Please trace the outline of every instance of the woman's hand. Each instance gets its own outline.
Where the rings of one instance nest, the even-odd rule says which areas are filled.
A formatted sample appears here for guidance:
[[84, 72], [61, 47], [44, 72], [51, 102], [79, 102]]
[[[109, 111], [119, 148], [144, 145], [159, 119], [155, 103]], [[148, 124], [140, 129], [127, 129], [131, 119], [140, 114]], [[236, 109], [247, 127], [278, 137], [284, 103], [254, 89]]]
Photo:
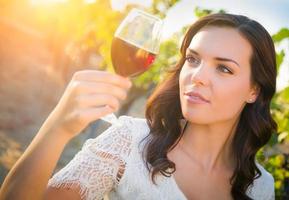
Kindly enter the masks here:
[[67, 137], [71, 138], [79, 133], [91, 122], [101, 118], [102, 117], [119, 109], [120, 101], [126, 98], [128, 89], [131, 87], [131, 83], [128, 78], [125, 78], [118, 75], [107, 72], [92, 70], [77, 71], [73, 76], [58, 104], [50, 115], [48, 119], [54, 130], [57, 129], [62, 130], [63, 134], [67, 134]]

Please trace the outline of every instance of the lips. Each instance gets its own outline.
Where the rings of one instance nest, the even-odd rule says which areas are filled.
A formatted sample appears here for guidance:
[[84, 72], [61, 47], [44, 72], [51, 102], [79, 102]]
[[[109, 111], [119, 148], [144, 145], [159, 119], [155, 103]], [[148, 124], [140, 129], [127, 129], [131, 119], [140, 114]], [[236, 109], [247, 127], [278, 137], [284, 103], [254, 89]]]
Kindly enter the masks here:
[[184, 92], [184, 94], [190, 102], [195, 103], [210, 103], [210, 101], [204, 97], [199, 93], [191, 91], [186, 91], [188, 92]]

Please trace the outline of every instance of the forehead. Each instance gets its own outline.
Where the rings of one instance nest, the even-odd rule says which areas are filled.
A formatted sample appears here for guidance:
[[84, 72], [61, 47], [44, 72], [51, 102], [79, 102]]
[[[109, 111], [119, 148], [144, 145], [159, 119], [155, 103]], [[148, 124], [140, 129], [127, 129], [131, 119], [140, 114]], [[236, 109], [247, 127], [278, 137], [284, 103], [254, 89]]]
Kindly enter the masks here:
[[230, 27], [221, 27], [209, 26], [204, 28], [203, 28], [198, 32], [195, 35], [192, 39], [190, 44], [188, 48], [192, 49], [198, 52], [199, 54], [214, 57], [224, 57], [237, 60], [238, 62], [245, 61], [249, 62], [252, 52], [252, 48], [248, 40], [240, 34], [238, 30]]

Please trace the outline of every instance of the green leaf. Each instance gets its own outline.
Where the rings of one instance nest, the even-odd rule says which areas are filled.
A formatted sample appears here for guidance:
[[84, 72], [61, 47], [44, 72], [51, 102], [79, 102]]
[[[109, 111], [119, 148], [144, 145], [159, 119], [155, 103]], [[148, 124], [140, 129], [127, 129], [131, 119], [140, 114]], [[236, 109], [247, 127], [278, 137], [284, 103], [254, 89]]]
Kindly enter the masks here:
[[276, 58], [277, 68], [278, 74], [279, 72], [280, 66], [283, 62], [285, 55], [285, 53], [283, 49], [278, 53], [276, 53]]
[[216, 10], [204, 9], [197, 6], [194, 10], [195, 16], [199, 18], [213, 13], [223, 13], [223, 14], [227, 12], [223, 9]]
[[284, 100], [284, 102], [289, 103], [289, 86], [285, 88], [280, 92], [280, 96], [278, 96]]
[[268, 143], [268, 145], [272, 146], [271, 147], [278, 143], [278, 135], [275, 133], [273, 133]]
[[175, 4], [179, 2], [179, 0], [153, 0], [153, 1], [151, 6], [152, 7], [147, 10], [155, 15], [157, 15], [161, 18], [165, 18], [166, 15], [169, 9], [175, 5]]
[[282, 142], [289, 134], [288, 132], [283, 132], [279, 134], [278, 137], [278, 142]]
[[195, 15], [199, 18], [210, 14], [213, 12], [212, 10], [204, 9], [201, 8], [197, 6], [198, 7], [195, 7], [194, 11]]
[[281, 28], [283, 29], [279, 30], [280, 31], [272, 36], [274, 42], [277, 43], [281, 41], [286, 38], [289, 38], [289, 29], [287, 28]]

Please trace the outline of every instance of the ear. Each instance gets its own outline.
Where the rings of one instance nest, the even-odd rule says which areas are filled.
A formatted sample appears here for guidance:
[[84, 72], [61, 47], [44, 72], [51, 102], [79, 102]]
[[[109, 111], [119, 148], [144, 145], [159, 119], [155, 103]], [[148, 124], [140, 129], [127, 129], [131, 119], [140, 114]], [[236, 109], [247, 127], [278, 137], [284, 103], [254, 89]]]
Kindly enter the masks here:
[[258, 97], [258, 96], [260, 92], [260, 87], [256, 85], [255, 85], [251, 87], [248, 97], [246, 101], [248, 103], [254, 103]]

